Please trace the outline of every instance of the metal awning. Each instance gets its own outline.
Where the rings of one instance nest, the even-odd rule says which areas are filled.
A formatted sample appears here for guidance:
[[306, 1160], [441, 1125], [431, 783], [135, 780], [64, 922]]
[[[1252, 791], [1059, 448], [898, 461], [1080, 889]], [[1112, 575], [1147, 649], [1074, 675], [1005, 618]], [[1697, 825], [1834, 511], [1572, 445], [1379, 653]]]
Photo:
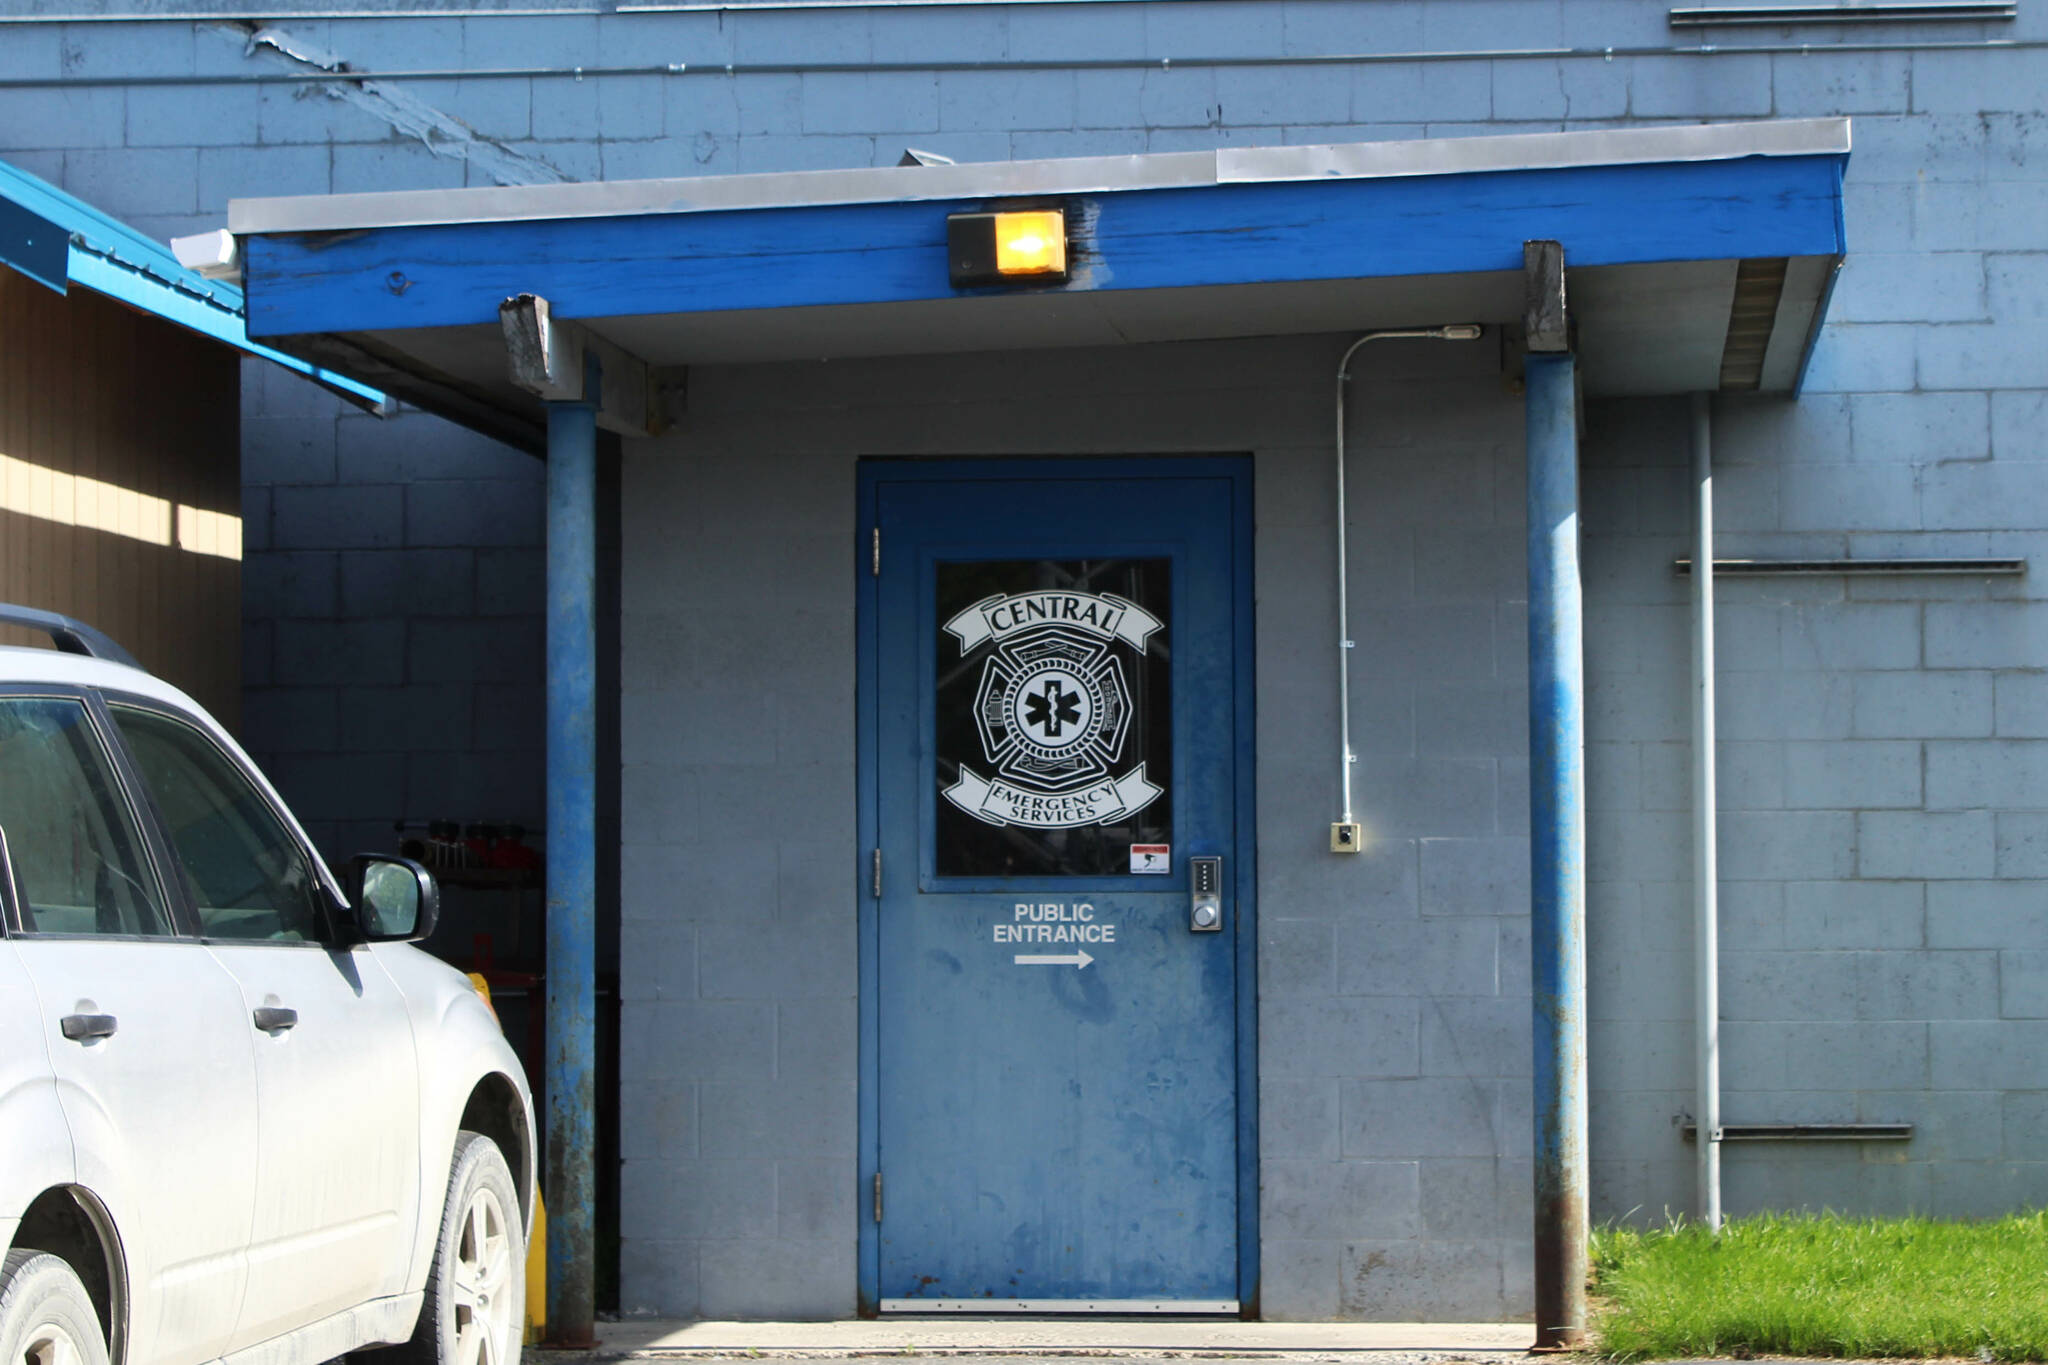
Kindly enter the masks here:
[[[526, 445], [539, 442], [540, 404], [508, 377], [498, 306], [513, 294], [543, 295], [554, 312], [656, 367], [1132, 343], [1336, 331], [1445, 321], [1518, 322], [1522, 303], [1522, 243], [1539, 237], [1563, 243], [1585, 390], [1597, 396], [1797, 387], [1845, 247], [1840, 183], [1850, 144], [1848, 120], [1820, 119], [1054, 160], [235, 201], [229, 223], [242, 245], [251, 330], [274, 344]], [[1024, 290], [954, 289], [947, 280], [946, 215], [1023, 204], [1066, 208], [1075, 266], [1064, 284]]]
[[385, 396], [367, 385], [252, 340], [246, 330], [243, 292], [229, 283], [207, 279], [180, 264], [169, 248], [24, 170], [0, 160], [0, 262], [62, 295], [76, 284], [250, 354], [287, 367], [364, 406], [378, 407]]

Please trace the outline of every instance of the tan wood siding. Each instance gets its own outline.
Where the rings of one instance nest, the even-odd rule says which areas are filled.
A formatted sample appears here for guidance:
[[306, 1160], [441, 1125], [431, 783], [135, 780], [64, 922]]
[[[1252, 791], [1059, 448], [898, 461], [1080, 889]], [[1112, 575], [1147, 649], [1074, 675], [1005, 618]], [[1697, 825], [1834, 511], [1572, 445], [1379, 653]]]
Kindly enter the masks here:
[[[81, 288], [63, 297], [9, 270], [0, 269], [0, 501], [0, 600], [61, 612], [94, 624], [125, 646], [147, 667], [190, 693], [232, 729], [240, 719], [240, 553], [208, 553], [189, 546], [238, 546], [240, 521], [239, 358], [232, 350]], [[0, 644], [48, 643], [23, 632], [0, 628]]]

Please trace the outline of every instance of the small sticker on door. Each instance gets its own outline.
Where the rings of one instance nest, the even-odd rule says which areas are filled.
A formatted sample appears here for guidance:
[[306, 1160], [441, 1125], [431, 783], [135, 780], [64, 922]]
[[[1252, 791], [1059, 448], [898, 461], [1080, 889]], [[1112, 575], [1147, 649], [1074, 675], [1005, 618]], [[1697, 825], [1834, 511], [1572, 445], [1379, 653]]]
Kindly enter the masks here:
[[1168, 875], [1171, 868], [1171, 846], [1166, 844], [1131, 844], [1130, 849], [1130, 873], [1135, 874]]

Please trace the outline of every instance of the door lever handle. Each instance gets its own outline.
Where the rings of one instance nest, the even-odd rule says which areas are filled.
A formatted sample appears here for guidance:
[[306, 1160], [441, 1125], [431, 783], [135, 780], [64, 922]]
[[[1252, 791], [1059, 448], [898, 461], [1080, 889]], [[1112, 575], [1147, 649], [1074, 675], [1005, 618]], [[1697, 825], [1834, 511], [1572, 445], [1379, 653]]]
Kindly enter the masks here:
[[69, 1040], [80, 1041], [111, 1036], [118, 1030], [117, 1017], [111, 1014], [73, 1014], [62, 1017], [60, 1023], [63, 1036]]
[[298, 1021], [297, 1011], [291, 1008], [266, 1006], [254, 1008], [253, 1017], [255, 1027], [266, 1032], [283, 1031], [295, 1027]]

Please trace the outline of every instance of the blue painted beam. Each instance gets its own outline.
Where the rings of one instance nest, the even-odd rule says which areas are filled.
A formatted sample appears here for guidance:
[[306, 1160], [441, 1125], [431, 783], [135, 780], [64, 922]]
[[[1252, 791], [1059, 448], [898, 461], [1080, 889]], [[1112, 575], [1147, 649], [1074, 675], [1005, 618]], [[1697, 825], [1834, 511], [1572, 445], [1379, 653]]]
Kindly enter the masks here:
[[1534, 1162], [1537, 1349], [1575, 1347], [1584, 1335], [1588, 1244], [1587, 1086], [1585, 1010], [1585, 856], [1584, 707], [1574, 358], [1569, 354], [1529, 354], [1525, 362], [1531, 803]]
[[68, 289], [69, 234], [54, 223], [7, 197], [0, 194], [0, 264], [9, 267], [61, 294]]
[[[596, 760], [596, 407], [586, 402], [548, 403], [546, 690], [547, 827], [546, 1018], [547, 1324], [551, 1343], [567, 1347], [589, 1346], [594, 1340], [594, 1276]], [[593, 373], [584, 392], [601, 392]]]
[[[1560, 239], [1575, 267], [1660, 261], [1839, 254], [1844, 248], [1840, 203], [1843, 157], [1829, 155], [1406, 177], [1251, 183], [1082, 195], [1066, 201], [1076, 245], [1067, 292], [1520, 270], [1525, 239]], [[496, 323], [498, 304], [518, 292], [542, 292], [560, 316], [584, 318], [958, 298], [947, 282], [946, 216], [987, 207], [980, 201], [933, 201], [405, 227], [336, 234], [257, 236], [248, 239], [245, 268], [252, 334], [266, 336]]]

